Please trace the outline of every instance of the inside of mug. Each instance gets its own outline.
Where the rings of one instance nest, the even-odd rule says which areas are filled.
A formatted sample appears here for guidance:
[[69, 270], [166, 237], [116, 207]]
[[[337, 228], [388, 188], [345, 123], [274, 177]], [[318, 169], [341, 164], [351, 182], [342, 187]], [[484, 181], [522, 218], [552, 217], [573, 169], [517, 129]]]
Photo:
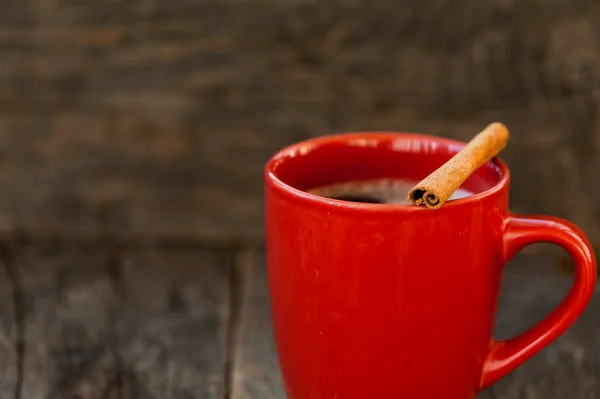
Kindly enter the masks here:
[[[418, 182], [442, 165], [458, 152], [464, 146], [450, 140], [420, 135], [388, 134], [365, 134], [358, 136], [348, 135], [329, 140], [322, 139], [292, 147], [274, 162], [271, 171], [280, 181], [298, 190], [309, 191], [314, 188], [351, 181], [378, 179], [403, 179]], [[481, 193], [494, 187], [502, 178], [502, 171], [499, 165], [491, 160], [481, 167], [464, 182], [461, 188], [473, 194]]]

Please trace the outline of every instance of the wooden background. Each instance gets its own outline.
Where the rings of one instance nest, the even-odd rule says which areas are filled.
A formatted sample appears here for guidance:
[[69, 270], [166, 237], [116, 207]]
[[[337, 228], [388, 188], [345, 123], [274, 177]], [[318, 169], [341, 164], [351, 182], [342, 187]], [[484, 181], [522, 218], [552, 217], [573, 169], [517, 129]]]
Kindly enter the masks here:
[[[512, 169], [511, 210], [562, 216], [578, 224], [600, 250], [600, 81], [600, 4], [595, 0], [96, 0], [1, 0], [0, 5], [0, 296], [0, 352], [5, 365], [0, 373], [0, 399], [188, 399], [259, 399], [284, 397], [270, 327], [263, 247], [262, 167], [269, 156], [286, 144], [329, 133], [363, 130], [388, 130], [421, 132], [467, 140], [491, 121], [504, 121], [513, 134], [502, 156]], [[480, 397], [486, 399], [600, 399], [600, 288], [582, 318], [555, 343]], [[573, 277], [547, 265], [571, 266], [546, 244], [508, 264], [496, 330], [501, 338], [514, 335], [547, 314], [565, 294]]]
[[0, 207], [0, 231], [19, 230], [29, 234], [91, 237], [98, 233], [98, 214], [102, 214], [114, 233], [165, 239], [201, 238], [220, 243], [232, 240], [262, 242], [262, 166], [268, 157], [283, 146], [302, 139], [335, 132], [363, 130], [417, 131], [466, 140], [493, 119], [506, 122], [513, 135], [503, 155], [513, 172], [511, 202], [514, 212], [547, 213], [565, 217], [580, 225], [596, 245], [600, 247], [600, 173], [597, 75], [600, 69], [600, 7], [595, 0], [548, 1], [536, 0], [423, 0], [416, 2], [393, 0], [368, 1], [354, 0], [102, 0], [5, 0], [0, 3]]

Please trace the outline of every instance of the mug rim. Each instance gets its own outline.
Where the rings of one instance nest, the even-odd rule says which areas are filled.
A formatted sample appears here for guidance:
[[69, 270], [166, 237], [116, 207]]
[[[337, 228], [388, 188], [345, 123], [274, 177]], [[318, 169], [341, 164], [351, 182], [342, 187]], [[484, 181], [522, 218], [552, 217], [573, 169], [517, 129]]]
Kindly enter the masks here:
[[463, 147], [468, 144], [459, 140], [421, 133], [385, 131], [361, 131], [359, 132], [337, 133], [325, 135], [296, 142], [281, 149], [269, 158], [264, 168], [264, 176], [268, 187], [289, 198], [300, 200], [314, 205], [331, 207], [348, 210], [361, 211], [426, 212], [439, 212], [444, 210], [476, 204], [507, 189], [510, 182], [510, 172], [508, 167], [499, 157], [495, 157], [490, 160], [500, 169], [500, 177], [494, 185], [484, 191], [465, 197], [446, 202], [440, 209], [430, 209], [426, 207], [409, 204], [394, 204], [366, 203], [340, 200], [321, 196], [298, 189], [282, 181], [276, 174], [274, 170], [278, 163], [283, 162], [287, 158], [299, 156], [318, 147], [333, 143], [345, 143], [358, 139], [382, 140], [399, 139], [408, 139], [412, 138], [449, 145], [457, 145]]

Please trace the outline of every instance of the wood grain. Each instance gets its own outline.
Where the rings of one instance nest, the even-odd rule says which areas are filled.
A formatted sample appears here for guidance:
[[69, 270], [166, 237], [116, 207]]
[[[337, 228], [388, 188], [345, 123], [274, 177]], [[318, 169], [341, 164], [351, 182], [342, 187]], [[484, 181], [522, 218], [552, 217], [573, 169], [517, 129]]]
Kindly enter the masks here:
[[231, 399], [285, 399], [285, 394], [279, 370], [279, 365], [275, 348], [271, 320], [269, 294], [267, 284], [267, 275], [264, 254], [260, 252], [247, 258], [247, 263], [244, 268], [243, 301], [238, 339], [235, 349], [232, 383]]
[[[229, 309], [229, 254], [205, 251], [157, 251], [150, 249], [132, 249], [116, 253], [99, 245], [63, 246], [56, 244], [12, 247], [14, 259], [3, 255], [3, 272], [0, 281], [0, 349], [4, 365], [0, 374], [0, 398], [22, 399], [65, 398], [155, 399], [221, 398], [225, 390], [226, 344]], [[16, 301], [14, 275], [18, 275], [20, 298]]]
[[0, 3], [0, 161], [0, 230], [18, 229], [41, 234], [94, 235], [97, 228], [93, 215], [97, 208], [110, 208], [115, 230], [132, 235], [172, 237], [203, 237], [225, 242], [231, 239], [263, 240], [262, 167], [268, 157], [283, 146], [302, 139], [335, 132], [377, 129], [423, 132], [466, 140], [492, 120], [504, 121], [513, 134], [503, 156], [513, 170], [511, 203], [515, 211], [548, 213], [569, 218], [581, 226], [600, 248], [600, 186], [594, 183], [600, 167], [598, 109], [600, 10], [594, 0], [561, 2], [449, 0], [424, 0], [420, 2], [345, 0], [242, 1], [146, 0], [87, 2], [67, 0], [10, 0]]

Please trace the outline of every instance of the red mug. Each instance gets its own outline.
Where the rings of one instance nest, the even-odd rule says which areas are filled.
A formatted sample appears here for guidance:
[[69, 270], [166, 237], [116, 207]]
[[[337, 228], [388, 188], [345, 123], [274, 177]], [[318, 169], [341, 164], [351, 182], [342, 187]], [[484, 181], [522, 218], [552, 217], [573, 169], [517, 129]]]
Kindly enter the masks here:
[[[355, 133], [326, 136], [294, 144], [275, 154], [266, 165], [266, 236], [269, 288], [276, 346], [288, 399], [471, 399], [480, 390], [506, 375], [563, 333], [581, 313], [591, 297], [596, 278], [595, 256], [588, 240], [575, 225], [554, 217], [512, 215], [508, 209], [509, 169], [500, 159], [493, 159], [475, 172], [462, 186], [474, 195], [451, 201], [436, 210], [410, 205], [360, 203], [324, 198], [307, 192], [310, 188], [349, 180], [383, 178], [422, 179], [459, 151], [465, 144], [450, 139], [416, 134], [392, 133]], [[520, 248], [537, 242], [552, 242], [565, 248], [576, 264], [576, 277], [569, 293], [556, 309], [522, 335], [505, 341], [495, 340], [492, 336], [503, 267]]]

